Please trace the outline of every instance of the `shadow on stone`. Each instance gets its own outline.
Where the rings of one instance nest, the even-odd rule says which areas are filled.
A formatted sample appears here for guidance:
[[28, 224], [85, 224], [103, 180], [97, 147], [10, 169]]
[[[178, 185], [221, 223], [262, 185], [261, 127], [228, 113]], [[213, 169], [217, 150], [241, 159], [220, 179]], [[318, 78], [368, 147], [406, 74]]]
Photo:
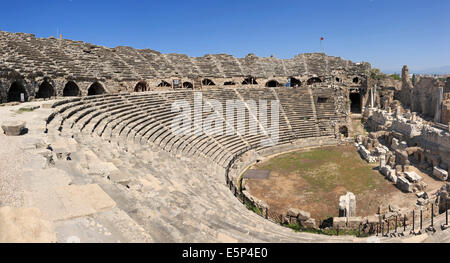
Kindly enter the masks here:
[[20, 136], [24, 135], [28, 133], [28, 128], [24, 128], [19, 134]]

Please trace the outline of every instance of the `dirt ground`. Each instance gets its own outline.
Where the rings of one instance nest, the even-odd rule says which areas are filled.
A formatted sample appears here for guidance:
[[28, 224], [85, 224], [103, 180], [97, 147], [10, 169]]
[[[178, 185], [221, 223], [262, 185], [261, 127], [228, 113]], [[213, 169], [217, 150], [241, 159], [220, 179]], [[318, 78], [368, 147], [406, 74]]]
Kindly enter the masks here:
[[[376, 214], [379, 206], [386, 206], [394, 204], [402, 208], [414, 207], [417, 199], [414, 193], [404, 193], [399, 190], [377, 170], [377, 164], [368, 164], [360, 156], [353, 145], [337, 146], [298, 151], [279, 155], [256, 165], [250, 169], [262, 169], [271, 171], [269, 178], [265, 179], [247, 179], [251, 194], [259, 199], [266, 201], [271, 208], [283, 213], [289, 208], [297, 208], [310, 212], [312, 217], [319, 221], [338, 215], [338, 203], [339, 197], [348, 191], [355, 194], [357, 202], [357, 216], [364, 216]], [[427, 191], [431, 192], [439, 188], [443, 184], [418, 170], [416, 171], [428, 185]]]

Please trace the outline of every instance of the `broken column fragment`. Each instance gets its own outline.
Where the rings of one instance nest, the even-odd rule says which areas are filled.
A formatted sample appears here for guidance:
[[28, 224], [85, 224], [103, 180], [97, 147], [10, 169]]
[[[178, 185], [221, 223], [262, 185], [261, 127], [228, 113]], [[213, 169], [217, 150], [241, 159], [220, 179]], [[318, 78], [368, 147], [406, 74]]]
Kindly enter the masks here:
[[26, 123], [22, 121], [5, 121], [1, 126], [6, 136], [18, 136], [23, 134], [25, 130]]

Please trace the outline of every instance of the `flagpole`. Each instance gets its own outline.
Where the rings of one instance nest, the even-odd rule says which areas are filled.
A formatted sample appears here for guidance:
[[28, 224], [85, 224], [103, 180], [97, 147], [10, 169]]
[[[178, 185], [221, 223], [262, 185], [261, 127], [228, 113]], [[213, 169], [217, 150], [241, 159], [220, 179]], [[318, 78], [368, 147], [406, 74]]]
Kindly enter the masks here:
[[324, 39], [324, 37], [321, 37], [320, 40], [320, 48], [321, 52], [325, 53], [324, 52], [324, 49], [322, 43]]

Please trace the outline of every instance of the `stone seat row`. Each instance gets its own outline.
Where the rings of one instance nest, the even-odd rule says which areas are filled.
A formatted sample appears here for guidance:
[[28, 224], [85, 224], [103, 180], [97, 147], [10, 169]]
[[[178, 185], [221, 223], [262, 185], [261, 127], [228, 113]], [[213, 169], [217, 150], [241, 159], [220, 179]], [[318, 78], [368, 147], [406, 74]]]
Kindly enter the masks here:
[[[237, 131], [237, 127], [232, 126], [235, 135], [218, 135], [220, 127], [215, 127], [212, 134], [197, 134], [187, 133], [175, 134], [171, 129], [172, 120], [178, 113], [171, 111], [171, 106], [174, 101], [184, 99], [193, 105], [194, 101], [193, 91], [181, 91], [177, 92], [158, 92], [138, 94], [124, 94], [104, 95], [82, 98], [75, 98], [54, 103], [55, 112], [49, 118], [48, 123], [53, 122], [49, 126], [69, 136], [73, 134], [73, 130], [84, 133], [97, 135], [120, 146], [126, 147], [131, 142], [148, 143], [153, 144], [171, 153], [175, 156], [190, 155], [210, 159], [220, 165], [225, 167], [234, 155], [247, 149], [263, 147], [260, 142], [268, 139], [270, 134], [276, 132], [274, 127], [268, 127], [256, 134], [241, 134]], [[294, 137], [304, 138], [318, 135], [313, 116], [300, 117], [308, 107], [307, 100], [301, 100], [304, 105], [301, 109], [290, 104], [296, 103], [291, 92], [278, 94], [283, 108], [291, 125], [288, 125], [284, 117], [280, 118], [279, 133], [279, 143], [289, 142]], [[273, 89], [263, 89], [253, 93], [246, 90], [223, 89], [203, 91], [203, 100], [214, 98], [225, 103], [227, 99], [257, 100], [262, 99], [271, 100], [276, 99], [273, 93]], [[250, 117], [258, 118], [256, 116], [249, 116], [244, 123], [245, 131], [250, 129]], [[191, 107], [191, 117], [196, 117], [193, 107]], [[193, 128], [189, 127], [181, 130], [183, 132], [188, 129], [192, 132]], [[223, 118], [224, 126], [228, 125], [227, 120]], [[204, 121], [207, 115], [202, 115]], [[269, 115], [270, 117], [270, 107], [268, 107]]]

